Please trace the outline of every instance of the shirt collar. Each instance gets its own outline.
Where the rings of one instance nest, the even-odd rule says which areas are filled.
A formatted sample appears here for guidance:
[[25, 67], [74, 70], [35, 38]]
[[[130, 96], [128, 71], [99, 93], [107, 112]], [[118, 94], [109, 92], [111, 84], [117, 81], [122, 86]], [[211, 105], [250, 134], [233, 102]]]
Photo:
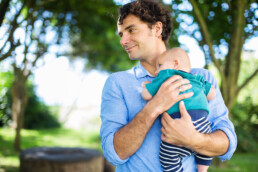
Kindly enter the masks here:
[[141, 64], [140, 62], [139, 65], [135, 67], [135, 75], [137, 79], [142, 78], [147, 76], [154, 77], [156, 76], [151, 75]]

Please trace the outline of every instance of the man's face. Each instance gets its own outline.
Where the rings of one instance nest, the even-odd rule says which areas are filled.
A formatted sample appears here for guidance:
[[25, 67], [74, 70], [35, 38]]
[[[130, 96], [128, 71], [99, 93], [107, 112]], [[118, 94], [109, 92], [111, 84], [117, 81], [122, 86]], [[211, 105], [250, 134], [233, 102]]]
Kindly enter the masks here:
[[147, 23], [143, 22], [137, 17], [134, 15], [129, 14], [123, 21], [123, 25], [118, 23], [117, 28], [118, 26], [118, 33], [121, 38], [120, 43], [125, 50], [128, 54], [130, 59], [133, 60], [144, 60], [154, 52], [156, 38], [154, 33], [154, 29], [150, 29], [147, 24]]

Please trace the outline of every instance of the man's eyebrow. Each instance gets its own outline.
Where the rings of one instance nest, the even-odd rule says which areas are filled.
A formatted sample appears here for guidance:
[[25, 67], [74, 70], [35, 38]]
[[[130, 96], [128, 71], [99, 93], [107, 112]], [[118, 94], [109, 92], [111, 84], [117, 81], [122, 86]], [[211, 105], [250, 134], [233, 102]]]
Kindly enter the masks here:
[[[133, 24], [128, 26], [123, 30], [127, 30], [133, 27], [135, 27], [135, 25]], [[118, 32], [118, 36], [119, 34], [121, 37], [122, 33], [123, 32]]]
[[124, 29], [127, 30], [131, 28], [136, 26], [133, 24], [128, 26]]

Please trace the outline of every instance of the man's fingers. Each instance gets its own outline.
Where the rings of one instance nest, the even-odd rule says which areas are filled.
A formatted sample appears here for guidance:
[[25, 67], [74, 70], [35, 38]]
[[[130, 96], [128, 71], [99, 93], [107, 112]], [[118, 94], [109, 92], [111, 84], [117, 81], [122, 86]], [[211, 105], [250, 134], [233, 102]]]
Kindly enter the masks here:
[[174, 119], [172, 118], [171, 117], [167, 112], [164, 112], [162, 117], [164, 121], [166, 124], [167, 125], [171, 124], [172, 123]]
[[185, 105], [183, 101], [180, 101], [179, 105], [179, 109], [181, 116], [181, 118], [185, 118], [189, 117], [189, 114], [186, 109]]
[[[174, 81], [173, 84], [173, 89], [178, 89], [180, 86], [180, 88], [184, 86], [185, 85], [187, 85], [191, 82], [187, 79], [179, 79], [181, 80]], [[181, 91], [182, 93], [182, 90]]]
[[161, 132], [164, 136], [165, 135], [165, 131], [166, 133], [164, 126], [161, 128]]
[[161, 139], [163, 142], [167, 142], [165, 135], [161, 134]]
[[180, 92], [183, 92], [191, 88], [193, 86], [191, 84], [187, 84], [185, 85], [179, 86], [178, 89], [180, 88]]
[[183, 78], [179, 75], [173, 75], [173, 76], [167, 79], [164, 83], [165, 84], [170, 84], [178, 80], [179, 80]]
[[177, 99], [177, 103], [179, 101], [193, 96], [194, 93], [192, 92], [187, 92], [189, 93], [185, 93], [178, 95]]

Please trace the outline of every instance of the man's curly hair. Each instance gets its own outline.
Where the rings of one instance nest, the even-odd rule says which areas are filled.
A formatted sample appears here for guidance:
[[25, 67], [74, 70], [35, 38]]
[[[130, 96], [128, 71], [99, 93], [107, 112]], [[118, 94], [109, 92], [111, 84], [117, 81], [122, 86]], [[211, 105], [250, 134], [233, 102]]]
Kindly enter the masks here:
[[167, 44], [172, 28], [172, 22], [170, 14], [170, 11], [159, 3], [152, 0], [137, 0], [124, 5], [119, 10], [119, 15], [118, 22], [119, 24], [123, 24], [123, 20], [130, 14], [132, 14], [140, 18], [140, 20], [147, 23], [149, 28], [153, 28], [152, 27], [155, 23], [159, 21], [162, 22], [162, 40]]

